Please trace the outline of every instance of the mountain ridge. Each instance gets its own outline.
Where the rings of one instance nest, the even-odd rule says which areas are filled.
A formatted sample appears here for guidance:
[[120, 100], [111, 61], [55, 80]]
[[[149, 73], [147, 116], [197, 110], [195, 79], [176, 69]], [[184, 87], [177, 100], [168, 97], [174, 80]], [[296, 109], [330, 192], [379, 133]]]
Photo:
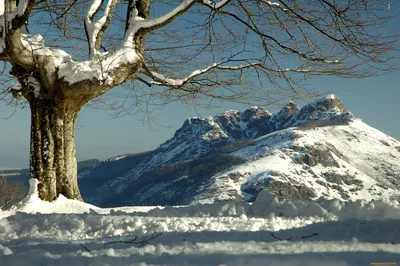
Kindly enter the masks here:
[[[269, 188], [274, 193], [278, 193], [278, 187], [285, 187], [285, 197], [298, 197], [306, 199], [312, 199], [319, 195], [314, 191], [316, 187], [343, 200], [352, 199], [346, 187], [342, 188], [345, 178], [331, 173], [337, 170], [327, 168], [346, 164], [340, 157], [345, 152], [336, 149], [334, 144], [322, 138], [327, 137], [339, 127], [346, 127], [360, 134], [365, 134], [371, 129], [359, 129], [353, 126], [358, 121], [351, 112], [347, 112], [343, 104], [337, 96], [329, 95], [304, 106], [300, 108], [292, 102], [287, 103], [277, 114], [272, 114], [262, 107], [252, 107], [242, 112], [235, 110], [231, 110], [215, 116], [187, 118], [172, 138], [163, 143], [156, 149], [147, 153], [136, 160], [134, 165], [126, 165], [125, 170], [116, 175], [103, 178], [101, 186], [92, 186], [93, 194], [110, 195], [108, 199], [91, 202], [111, 206], [137, 204], [146, 205], [146, 201], [137, 199], [144, 198], [160, 197], [160, 200], [151, 200], [153, 204], [163, 205], [163, 197], [158, 195], [165, 195], [165, 202], [185, 204], [196, 202], [208, 202], [213, 198], [254, 200], [261, 189]], [[285, 163], [289, 167], [293, 162], [302, 167], [309, 167], [316, 170], [321, 165], [329, 170], [327, 180], [343, 180], [336, 184], [327, 184], [322, 180], [315, 180], [319, 183], [312, 182], [314, 187], [302, 184], [299, 188], [287, 184], [277, 178], [271, 178], [271, 173], [277, 175], [277, 170], [272, 171], [265, 168], [264, 174], [257, 178], [264, 180], [265, 184], [258, 182], [251, 185], [241, 177], [233, 177], [243, 183], [239, 186], [234, 185], [235, 189], [225, 185], [225, 190], [231, 192], [229, 197], [219, 197], [225, 193], [216, 187], [218, 176], [207, 176], [202, 179], [202, 183], [196, 179], [189, 183], [190, 179], [185, 181], [187, 186], [194, 190], [191, 201], [187, 198], [178, 199], [174, 202], [168, 199], [179, 194], [174, 186], [177, 181], [168, 174], [168, 184], [162, 178], [164, 170], [153, 171], [178, 164], [182, 169], [195, 166], [191, 162], [208, 156], [217, 160], [220, 159], [216, 154], [231, 144], [235, 146], [237, 142], [243, 141], [246, 145], [242, 148], [257, 146], [261, 139], [268, 138], [281, 134], [281, 138], [291, 138], [294, 144], [299, 138], [293, 137], [307, 131], [316, 131], [329, 129], [321, 139], [320, 143], [305, 143], [310, 140], [304, 139], [305, 145], [297, 145], [297, 151], [292, 150], [292, 146], [278, 145], [276, 154], [280, 148], [291, 150]], [[257, 160], [249, 154], [245, 155], [232, 151], [219, 154], [233, 161], [245, 160], [247, 164]], [[149, 173], [153, 174], [153, 183], [143, 182], [142, 178], [149, 178]], [[135, 184], [143, 184], [139, 192], [131, 187]], [[263, 156], [272, 157], [268, 154], [271, 150], [259, 151]], [[125, 195], [123, 201], [119, 202], [114, 201], [121, 194]], [[299, 176], [308, 176], [293, 166]], [[162, 191], [162, 187], [170, 189], [171, 196]], [[315, 175], [319, 178], [324, 174], [320, 168]], [[87, 174], [81, 174], [79, 179], [82, 184]], [[400, 169], [395, 163], [394, 173], [400, 173]], [[117, 161], [122, 163], [131, 157], [127, 156]], [[290, 176], [294, 183], [301, 183], [298, 179]], [[89, 188], [83, 188], [83, 198]], [[392, 142], [389, 136], [383, 142]], [[280, 178], [288, 178], [288, 172]], [[184, 183], [180, 182], [180, 189], [184, 188]], [[209, 197], [203, 197], [206, 190]], [[199, 188], [194, 188], [191, 184], [196, 184]], [[96, 169], [92, 169], [92, 174], [96, 173]], [[232, 158], [238, 155], [241, 159]], [[336, 193], [335, 187], [337, 191], [344, 190], [340, 193]], [[248, 177], [254, 180], [254, 175]], [[213, 164], [209, 159], [207, 163]], [[373, 142], [369, 139], [364, 141]]]

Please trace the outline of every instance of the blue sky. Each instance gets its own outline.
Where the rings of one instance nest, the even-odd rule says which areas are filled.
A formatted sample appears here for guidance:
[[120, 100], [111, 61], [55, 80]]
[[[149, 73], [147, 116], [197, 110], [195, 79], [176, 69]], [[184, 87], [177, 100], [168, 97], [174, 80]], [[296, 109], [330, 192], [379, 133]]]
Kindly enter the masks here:
[[[202, 116], [213, 115], [232, 109], [243, 110], [249, 106], [226, 102], [219, 104], [218, 108], [194, 111], [180, 103], [174, 103], [167, 106], [162, 110], [153, 113], [152, 117], [158, 120], [158, 123], [150, 125], [143, 123], [143, 114], [130, 115], [119, 118], [115, 118], [103, 111], [90, 108], [84, 108], [79, 115], [76, 133], [77, 156], [79, 161], [92, 158], [103, 159], [126, 153], [134, 153], [153, 149], [166, 140], [172, 137], [174, 133], [182, 124], [185, 119], [192, 116]], [[368, 124], [399, 140], [400, 140], [399, 106], [400, 96], [400, 72], [393, 72], [384, 75], [358, 80], [332, 78], [316, 81], [314, 85], [321, 93], [334, 93], [342, 100], [347, 109]], [[6, 120], [0, 119], [0, 167], [19, 168], [28, 167], [29, 157], [29, 129], [30, 117], [29, 110], [18, 110], [11, 118]], [[0, 104], [0, 117], [8, 117], [14, 110]], [[390, 26], [397, 27], [400, 23], [400, 18], [396, 18]], [[276, 111], [274, 108], [265, 107], [271, 111]], [[400, 60], [395, 61], [400, 65]]]

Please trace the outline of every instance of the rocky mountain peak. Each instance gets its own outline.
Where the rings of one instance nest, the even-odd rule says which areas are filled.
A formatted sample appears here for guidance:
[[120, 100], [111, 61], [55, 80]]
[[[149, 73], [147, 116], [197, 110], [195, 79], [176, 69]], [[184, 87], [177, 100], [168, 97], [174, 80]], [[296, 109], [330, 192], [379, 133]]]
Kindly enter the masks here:
[[[272, 128], [271, 132], [278, 130], [284, 129], [286, 124], [290, 121], [293, 116], [299, 111], [299, 107], [291, 101], [285, 105], [278, 113], [273, 116], [270, 123], [272, 127]], [[269, 132], [265, 132], [264, 130], [259, 133], [259, 137], [260, 136], [270, 133]]]
[[290, 101], [276, 114], [271, 114], [268, 110], [263, 107], [254, 106], [249, 108], [242, 112], [235, 110], [231, 110], [215, 116], [210, 116], [201, 118], [197, 117], [190, 118], [185, 121], [183, 125], [175, 134], [174, 138], [167, 142], [167, 143], [174, 139], [184, 139], [190, 142], [196, 141], [207, 142], [228, 142], [232, 141], [253, 139], [266, 134], [293, 126], [296, 126], [309, 121], [322, 120], [345, 120], [353, 117], [350, 113], [346, 112], [343, 104], [336, 95], [329, 95], [306, 105], [300, 109], [294, 102]]
[[254, 106], [250, 108], [241, 113], [241, 119], [243, 122], [247, 122], [251, 120], [254, 120], [259, 119], [263, 117], [266, 117], [271, 115], [271, 113], [267, 111], [268, 110], [263, 107], [260, 107]]
[[291, 101], [285, 105], [280, 111], [278, 114], [278, 116], [284, 119], [286, 119], [290, 118], [296, 114], [300, 109], [294, 102]]
[[192, 161], [215, 152], [221, 149], [231, 143], [238, 142], [246, 143], [256, 141], [259, 137], [268, 135], [281, 130], [299, 126], [316, 127], [324, 125], [347, 124], [353, 117], [350, 113], [346, 112], [342, 102], [334, 95], [330, 95], [300, 108], [292, 102], [287, 103], [278, 113], [273, 114], [263, 107], [253, 106], [241, 112], [236, 110], [230, 110], [215, 116], [189, 118], [183, 123], [182, 127], [177, 130], [172, 138], [162, 144], [147, 157], [131, 170], [125, 173], [116, 180], [110, 181], [112, 183], [102, 185], [105, 187], [109, 186], [118, 187], [117, 192], [126, 188], [127, 184], [134, 181], [148, 171], [162, 167], [179, 163]]
[[329, 110], [334, 110], [340, 112], [346, 112], [345, 108], [343, 104], [339, 98], [336, 95], [332, 94], [328, 96], [327, 96], [316, 101], [315, 102], [310, 104], [311, 105], [315, 105], [317, 109], [324, 110], [322, 111]]
[[326, 121], [329, 120], [333, 122], [337, 122], [342, 123], [354, 118], [353, 114], [349, 112], [346, 112], [345, 108], [343, 104], [337, 96], [332, 94], [325, 97], [319, 99], [313, 102], [306, 105], [296, 112], [296, 113], [283, 127], [288, 127], [300, 125], [309, 122], [318, 120], [322, 120]]

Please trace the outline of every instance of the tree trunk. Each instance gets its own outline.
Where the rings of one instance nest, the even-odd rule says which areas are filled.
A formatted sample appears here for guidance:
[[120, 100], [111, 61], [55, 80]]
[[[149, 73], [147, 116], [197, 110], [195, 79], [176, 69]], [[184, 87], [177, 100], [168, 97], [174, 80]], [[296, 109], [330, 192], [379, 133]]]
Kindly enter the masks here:
[[29, 100], [31, 112], [31, 136], [30, 159], [30, 170], [31, 178], [35, 178], [39, 180], [38, 190], [40, 199], [48, 201], [53, 201], [61, 194], [70, 199], [74, 199], [83, 200], [78, 188], [77, 177], [77, 167], [74, 138], [75, 121], [80, 108], [75, 107], [73, 101], [64, 99], [60, 99], [54, 97], [46, 99], [35, 97]]

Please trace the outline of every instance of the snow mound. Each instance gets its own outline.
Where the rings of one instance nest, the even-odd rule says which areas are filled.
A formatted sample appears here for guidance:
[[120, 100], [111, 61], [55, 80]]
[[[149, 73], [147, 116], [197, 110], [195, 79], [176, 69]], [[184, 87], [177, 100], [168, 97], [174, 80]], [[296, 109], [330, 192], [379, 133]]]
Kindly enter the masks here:
[[39, 180], [32, 178], [29, 180], [30, 186], [29, 191], [27, 196], [18, 204], [12, 207], [13, 208], [9, 211], [0, 212], [0, 218], [3, 216], [7, 216], [17, 212], [32, 213], [81, 213], [95, 211], [101, 209], [93, 205], [82, 202], [78, 200], [71, 200], [62, 195], [59, 196], [55, 201], [51, 202], [43, 201], [39, 198], [37, 186], [38, 187]]
[[400, 205], [398, 201], [386, 199], [367, 201], [361, 200], [345, 202], [336, 199], [330, 200], [323, 198], [318, 199], [315, 201], [302, 201], [280, 200], [264, 190], [259, 193], [259, 195], [253, 204], [239, 201], [219, 201], [208, 204], [197, 204], [189, 206], [157, 208], [152, 209], [144, 213], [136, 213], [139, 215], [157, 217], [169, 216], [180, 217], [261, 217], [265, 218], [280, 217], [287, 217], [291, 218], [302, 217], [317, 217], [332, 220], [341, 219], [372, 219], [376, 220], [389, 219], [400, 219]]
[[254, 216], [273, 217], [277, 215], [286, 217], [311, 216], [324, 217], [334, 219], [373, 219], [377, 220], [384, 219], [400, 219], [400, 205], [398, 201], [394, 200], [385, 199], [368, 201], [362, 200], [344, 202], [337, 199], [329, 200], [321, 197], [315, 201], [300, 201], [280, 200], [275, 197], [265, 190], [262, 190], [256, 200], [251, 206], [251, 212]]
[[[395, 200], [385, 199], [368, 201], [362, 200], [344, 202], [336, 199], [330, 200], [321, 197], [315, 201], [303, 201], [281, 200], [270, 193], [266, 190], [261, 191], [254, 203], [248, 203], [241, 201], [219, 201], [208, 204], [197, 204], [186, 206], [174, 206], [160, 207], [154, 206], [150, 207], [124, 207], [108, 209], [104, 209], [76, 200], [70, 200], [61, 195], [53, 202], [48, 202], [40, 200], [38, 196], [37, 186], [38, 182], [36, 179], [30, 179], [30, 190], [26, 198], [20, 203], [15, 206], [9, 211], [0, 212], [0, 219], [9, 216], [13, 215], [18, 212], [36, 214], [34, 213], [48, 214], [52, 213], [75, 214], [89, 213], [102, 214], [108, 214], [116, 216], [131, 213], [138, 216], [155, 217], [247, 217], [265, 218], [282, 217], [288, 218], [305, 217], [315, 217], [316, 221], [320, 218], [331, 220], [354, 219], [372, 219], [376, 220], [389, 219], [400, 219], [400, 203]], [[6, 230], [7, 225], [0, 222], [0, 230]]]

